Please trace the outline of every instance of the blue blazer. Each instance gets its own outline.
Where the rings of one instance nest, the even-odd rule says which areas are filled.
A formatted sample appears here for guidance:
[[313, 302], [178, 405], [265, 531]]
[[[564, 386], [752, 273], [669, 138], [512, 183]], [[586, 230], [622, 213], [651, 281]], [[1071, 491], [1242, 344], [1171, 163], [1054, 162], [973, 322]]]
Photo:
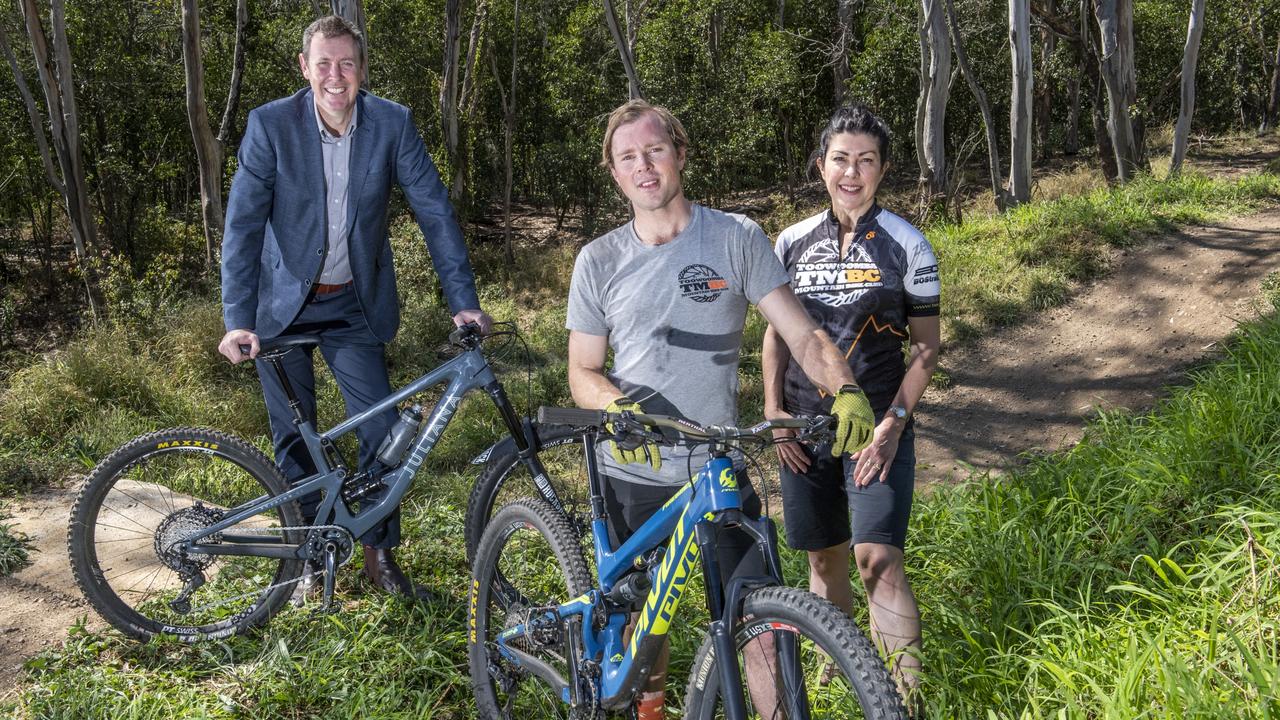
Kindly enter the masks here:
[[[326, 194], [321, 144], [310, 87], [252, 110], [249, 116], [228, 201], [222, 251], [223, 316], [226, 329], [248, 329], [267, 339], [278, 335], [295, 319], [323, 268], [326, 243]], [[445, 297], [453, 312], [480, 307], [465, 245], [446, 190], [406, 107], [362, 91], [358, 97], [358, 125], [352, 135], [347, 221], [350, 264], [354, 288], [372, 333], [384, 342], [392, 340], [399, 326], [399, 307], [388, 227], [388, 200], [392, 183], [399, 183], [420, 227]]]

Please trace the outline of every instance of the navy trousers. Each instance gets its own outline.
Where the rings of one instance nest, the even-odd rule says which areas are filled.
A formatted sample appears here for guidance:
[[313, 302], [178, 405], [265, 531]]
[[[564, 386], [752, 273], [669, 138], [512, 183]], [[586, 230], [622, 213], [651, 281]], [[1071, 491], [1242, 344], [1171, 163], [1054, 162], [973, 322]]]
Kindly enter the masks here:
[[[391, 393], [385, 359], [384, 346], [370, 331], [354, 290], [349, 287], [343, 290], [313, 297], [303, 307], [298, 316], [281, 335], [312, 334], [320, 336], [319, 350], [329, 367], [344, 398], [348, 417], [358, 414]], [[269, 415], [276, 461], [286, 479], [294, 483], [317, 472], [302, 438], [296, 429], [286, 395], [275, 373], [267, 363], [258, 359], [257, 367]], [[293, 349], [283, 358], [283, 366], [290, 383], [301, 403], [304, 416], [314, 423], [316, 419], [315, 381], [312, 349]], [[373, 467], [378, 448], [396, 419], [395, 410], [389, 410], [368, 420], [355, 431], [359, 441], [359, 471]], [[381, 548], [395, 548], [400, 542], [400, 520], [398, 507], [393, 515], [360, 538], [363, 544]], [[301, 500], [304, 518], [312, 523], [321, 498], [319, 492]], [[382, 497], [384, 488], [368, 495], [369, 503]]]

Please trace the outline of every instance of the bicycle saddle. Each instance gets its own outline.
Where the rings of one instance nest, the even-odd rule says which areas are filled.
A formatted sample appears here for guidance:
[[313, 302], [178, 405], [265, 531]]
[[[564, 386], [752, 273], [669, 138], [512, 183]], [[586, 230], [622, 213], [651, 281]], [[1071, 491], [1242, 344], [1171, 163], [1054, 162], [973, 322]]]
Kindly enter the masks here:
[[315, 335], [287, 335], [260, 341], [258, 359], [271, 360], [280, 358], [296, 347], [306, 347], [315, 346], [320, 343], [320, 338]]

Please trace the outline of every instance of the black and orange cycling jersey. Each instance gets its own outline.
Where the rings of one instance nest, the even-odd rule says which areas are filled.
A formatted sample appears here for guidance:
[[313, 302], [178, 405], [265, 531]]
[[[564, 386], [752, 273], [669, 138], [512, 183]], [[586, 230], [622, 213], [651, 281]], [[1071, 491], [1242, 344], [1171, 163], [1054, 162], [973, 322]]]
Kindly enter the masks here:
[[[780, 235], [774, 249], [791, 278], [792, 289], [810, 315], [844, 353], [856, 379], [878, 416], [891, 404], [905, 373], [904, 341], [908, 336], [908, 317], [938, 316], [940, 289], [938, 265], [933, 249], [921, 232], [900, 217], [875, 205], [856, 224], [853, 240], [843, 258], [840, 252], [840, 224], [830, 209], [789, 227]], [[829, 413], [832, 399], [819, 391], [792, 358], [785, 374], [783, 408], [794, 414]]]

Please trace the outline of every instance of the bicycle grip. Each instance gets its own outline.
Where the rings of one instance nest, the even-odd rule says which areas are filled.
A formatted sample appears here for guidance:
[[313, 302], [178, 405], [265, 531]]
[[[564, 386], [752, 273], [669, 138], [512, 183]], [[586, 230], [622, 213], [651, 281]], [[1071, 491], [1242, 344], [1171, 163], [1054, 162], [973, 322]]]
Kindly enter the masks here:
[[599, 410], [592, 410], [588, 409], [541, 406], [538, 411], [538, 422], [543, 425], [560, 425], [580, 427], [585, 426], [599, 427], [604, 424], [606, 412]]

